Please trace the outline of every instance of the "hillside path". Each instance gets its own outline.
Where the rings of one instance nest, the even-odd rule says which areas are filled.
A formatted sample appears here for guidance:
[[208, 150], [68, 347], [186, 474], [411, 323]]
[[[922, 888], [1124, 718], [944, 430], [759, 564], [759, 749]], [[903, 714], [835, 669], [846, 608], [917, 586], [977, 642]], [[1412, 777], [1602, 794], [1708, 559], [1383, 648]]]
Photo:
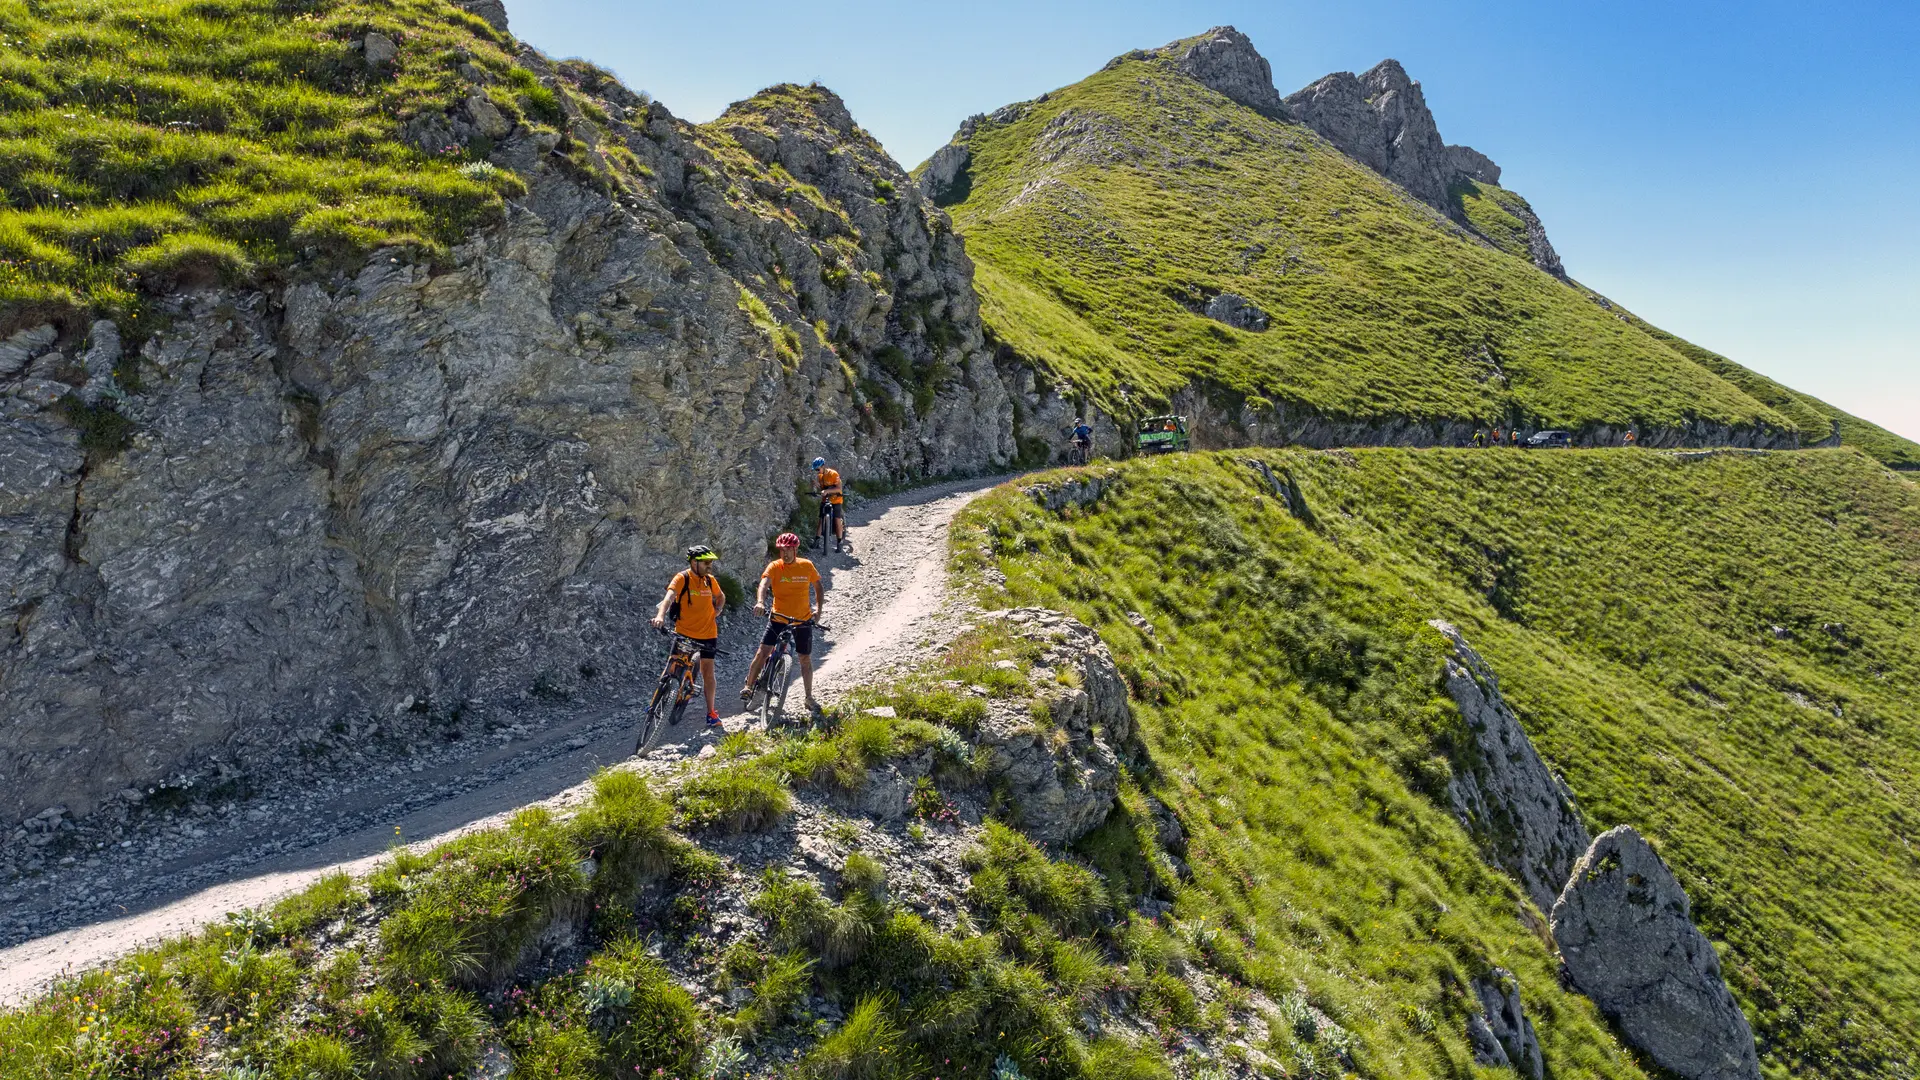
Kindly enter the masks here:
[[[525, 804], [578, 802], [595, 770], [629, 758], [640, 699], [562, 713], [516, 741], [428, 768], [402, 764], [324, 790], [269, 792], [248, 803], [244, 815], [232, 807], [181, 822], [185, 843], [172, 831], [97, 853], [83, 864], [13, 884], [0, 907], [0, 929], [13, 928], [0, 952], [0, 1007], [23, 1002], [64, 974], [94, 967], [130, 951], [195, 931], [231, 911], [268, 905], [334, 871], [366, 874], [401, 837], [421, 837], [408, 846], [422, 850], [464, 832], [497, 824]], [[817, 644], [816, 694], [826, 699], [926, 656], [957, 629], [963, 611], [949, 600], [945, 570], [948, 527], [960, 508], [1005, 478], [942, 483], [869, 501], [848, 511], [849, 555], [814, 554], [827, 583], [827, 642]], [[761, 625], [748, 614], [730, 620], [718, 680], [723, 690], [740, 685]], [[695, 755], [717, 737], [690, 718], [683, 742], [654, 751], [653, 758]], [[719, 701], [728, 730], [745, 730], [752, 722], [730, 692]], [[735, 566], [744, 579], [759, 567]], [[792, 701], [801, 698], [796, 672]]]

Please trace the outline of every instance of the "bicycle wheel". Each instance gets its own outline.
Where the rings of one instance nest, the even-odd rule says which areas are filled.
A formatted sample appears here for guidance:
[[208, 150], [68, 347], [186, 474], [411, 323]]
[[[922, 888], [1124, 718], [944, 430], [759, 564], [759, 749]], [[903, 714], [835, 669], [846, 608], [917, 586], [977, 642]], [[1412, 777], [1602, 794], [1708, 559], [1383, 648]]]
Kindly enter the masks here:
[[791, 655], [785, 655], [780, 658], [772, 683], [769, 688], [769, 710], [772, 716], [768, 723], [769, 729], [784, 722], [785, 705], [790, 687], [790, 683], [794, 661]]
[[686, 709], [694, 694], [695, 686], [693, 669], [690, 665], [681, 677], [677, 693], [673, 699], [669, 716], [669, 725], [679, 725], [684, 718]]
[[786, 682], [791, 664], [789, 657], [783, 653], [768, 662], [763, 672], [763, 679], [760, 718], [766, 729], [770, 731], [781, 722]]
[[656, 688], [643, 717], [634, 752], [636, 756], [645, 754], [655, 747], [665, 726], [664, 721], [673, 683], [670, 675], [663, 675]]

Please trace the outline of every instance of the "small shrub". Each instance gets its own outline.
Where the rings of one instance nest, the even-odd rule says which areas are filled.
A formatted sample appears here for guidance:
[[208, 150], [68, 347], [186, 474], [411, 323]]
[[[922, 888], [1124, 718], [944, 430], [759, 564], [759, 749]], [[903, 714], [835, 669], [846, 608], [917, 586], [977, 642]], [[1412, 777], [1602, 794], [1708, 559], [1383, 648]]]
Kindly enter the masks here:
[[841, 873], [841, 888], [843, 901], [884, 902], [887, 890], [887, 877], [884, 867], [876, 860], [860, 852], [853, 852], [846, 857]]
[[700, 1066], [700, 1076], [705, 1080], [729, 1080], [744, 1075], [747, 1060], [747, 1056], [738, 1039], [728, 1036], [723, 1036], [713, 1040], [702, 1054]]
[[275, 934], [282, 937], [291, 937], [305, 934], [342, 916], [364, 901], [365, 895], [354, 883], [350, 875], [342, 872], [327, 874], [303, 891], [278, 902], [269, 913]]
[[637, 884], [667, 871], [672, 857], [672, 840], [666, 830], [670, 810], [639, 774], [625, 770], [604, 769], [593, 777], [593, 797], [571, 824], [578, 844], [600, 862], [596, 888], [622, 896]]
[[814, 962], [795, 951], [769, 959], [752, 986], [753, 995], [734, 1017], [734, 1029], [746, 1037], [755, 1037], [777, 1026], [790, 1017], [793, 1011], [808, 995], [811, 985]]
[[862, 998], [839, 1029], [818, 1042], [802, 1063], [800, 1075], [817, 1080], [888, 1080], [918, 1074], [918, 1064], [904, 1031], [892, 1015], [892, 1001], [883, 995], [870, 995]]
[[716, 828], [733, 834], [768, 829], [791, 809], [791, 797], [775, 775], [757, 762], [739, 762], [705, 770], [688, 780], [676, 793], [675, 802], [681, 820], [687, 827], [697, 829]]

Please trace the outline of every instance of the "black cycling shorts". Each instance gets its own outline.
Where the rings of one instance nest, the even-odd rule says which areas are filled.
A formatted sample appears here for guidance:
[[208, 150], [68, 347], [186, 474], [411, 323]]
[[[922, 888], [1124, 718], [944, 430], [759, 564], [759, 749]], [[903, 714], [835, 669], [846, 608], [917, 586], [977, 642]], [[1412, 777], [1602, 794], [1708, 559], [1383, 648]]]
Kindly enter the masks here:
[[814, 628], [811, 622], [797, 623], [788, 623], [770, 619], [761, 643], [765, 647], [771, 648], [777, 645], [781, 633], [787, 626], [792, 626], [795, 654], [802, 656], [810, 656]]
[[696, 647], [692, 650], [700, 659], [716, 659], [718, 638], [711, 638], [703, 639], [687, 637], [686, 640]]
[[843, 520], [843, 505], [841, 504], [823, 501], [820, 505], [820, 516], [824, 519], [829, 519], [835, 522]]

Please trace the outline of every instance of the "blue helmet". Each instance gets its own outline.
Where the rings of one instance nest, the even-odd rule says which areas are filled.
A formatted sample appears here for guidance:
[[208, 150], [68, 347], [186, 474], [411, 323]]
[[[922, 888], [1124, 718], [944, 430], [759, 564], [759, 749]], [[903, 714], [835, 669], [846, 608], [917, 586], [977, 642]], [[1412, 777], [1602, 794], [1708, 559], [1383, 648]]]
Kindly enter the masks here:
[[823, 457], [816, 457], [812, 463], [812, 467], [816, 469], [823, 468], [826, 464], [826, 459]]

